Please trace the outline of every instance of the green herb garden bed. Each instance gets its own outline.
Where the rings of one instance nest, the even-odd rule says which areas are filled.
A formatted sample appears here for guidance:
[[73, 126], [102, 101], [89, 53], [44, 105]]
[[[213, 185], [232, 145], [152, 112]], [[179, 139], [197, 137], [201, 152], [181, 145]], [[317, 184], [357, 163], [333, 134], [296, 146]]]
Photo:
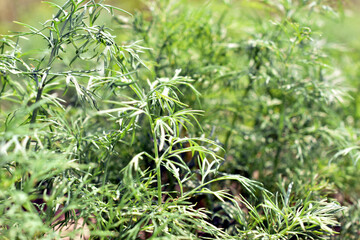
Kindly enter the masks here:
[[360, 210], [359, 163], [359, 126], [360, 46], [356, 40], [356, 17], [349, 15], [349, 6], [333, 1], [297, 1], [283, 0], [261, 1], [182, 1], [162, 0], [145, 2], [139, 11], [131, 13], [101, 1], [71, 0], [48, 2], [54, 9], [53, 17], [42, 24], [19, 23], [23, 31], [0, 37], [0, 239], [60, 239], [66, 237], [79, 239], [234, 239], [358, 239]]

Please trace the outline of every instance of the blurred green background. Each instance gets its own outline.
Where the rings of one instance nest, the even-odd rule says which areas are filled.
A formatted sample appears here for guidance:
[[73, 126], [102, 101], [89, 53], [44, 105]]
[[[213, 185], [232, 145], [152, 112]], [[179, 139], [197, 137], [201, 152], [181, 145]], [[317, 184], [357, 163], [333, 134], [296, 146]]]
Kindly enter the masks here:
[[[31, 25], [36, 25], [43, 22], [50, 17], [54, 10], [49, 4], [42, 3], [46, 1], [38, 0], [0, 0], [0, 34], [6, 34], [10, 30], [15, 31], [19, 28], [17, 24], [14, 23], [14, 21], [25, 22]], [[119, 7], [131, 12], [135, 11], [136, 9], [141, 10], [144, 6], [141, 0], [109, 0], [105, 2]], [[62, 0], [52, 1], [60, 4], [65, 1]]]
[[[43, 22], [48, 19], [55, 10], [48, 4], [43, 3], [47, 1], [37, 0], [0, 0], [0, 34], [6, 34], [10, 31], [15, 31], [19, 29], [19, 26], [13, 21], [25, 22], [31, 25], [36, 25]], [[340, 0], [340, 1], [345, 9], [346, 18], [339, 24], [334, 25], [334, 22], [325, 23], [324, 30], [330, 31], [329, 37], [337, 37], [339, 41], [347, 43], [350, 41], [355, 42], [359, 42], [357, 37], [360, 35], [360, 30], [359, 26], [360, 22], [360, 0]], [[138, 10], [144, 10], [146, 7], [143, 0], [108, 0], [105, 2], [121, 8], [132, 13]], [[223, 0], [221, 1], [237, 4], [240, 2], [247, 2], [258, 1], [256, 0]], [[192, 0], [188, 3], [201, 2], [210, 2], [207, 0]], [[60, 5], [65, 0], [56, 0], [55, 2]], [[338, 5], [339, 0], [333, 0], [334, 5]], [[335, 30], [335, 35], [330, 33]], [[154, 0], [158, 2], [162, 0]]]

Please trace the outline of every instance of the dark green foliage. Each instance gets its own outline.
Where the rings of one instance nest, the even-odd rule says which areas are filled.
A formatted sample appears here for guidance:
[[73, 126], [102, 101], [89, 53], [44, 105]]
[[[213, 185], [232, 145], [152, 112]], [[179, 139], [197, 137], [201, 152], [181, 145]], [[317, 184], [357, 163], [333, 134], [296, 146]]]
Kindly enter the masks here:
[[[58, 12], [39, 28], [21, 23], [29, 32], [4, 36], [0, 43], [0, 100], [0, 181], [0, 234], [6, 239], [51, 239], [80, 234], [90, 235], [92, 239], [253, 239], [328, 239], [335, 235], [339, 214], [346, 209], [332, 198], [339, 188], [346, 188], [356, 175], [356, 167], [347, 164], [351, 179], [343, 180], [341, 174], [331, 176], [331, 166], [336, 166], [340, 158], [356, 163], [359, 155], [353, 130], [344, 131], [341, 109], [350, 99], [348, 91], [334, 69], [316, 21], [337, 17], [336, 13], [322, 3], [310, 3], [306, 1], [269, 1], [231, 4], [214, 2], [206, 5], [186, 4], [182, 1], [150, 1], [148, 10], [132, 14], [121, 9], [107, 5], [104, 1], [70, 0], [61, 5], [50, 3]], [[355, 230], [344, 224], [342, 235], [350, 238]], [[64, 232], [74, 222], [82, 223], [77, 232]], [[36, 48], [27, 46], [28, 38]], [[354, 205], [349, 211], [358, 212]], [[115, 34], [124, 41], [115, 38]]]

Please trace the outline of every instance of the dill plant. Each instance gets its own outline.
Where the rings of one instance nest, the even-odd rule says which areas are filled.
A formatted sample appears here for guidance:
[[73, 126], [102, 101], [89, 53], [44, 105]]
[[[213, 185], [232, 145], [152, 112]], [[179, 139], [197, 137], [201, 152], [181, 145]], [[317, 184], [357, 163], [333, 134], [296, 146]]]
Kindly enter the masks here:
[[[224, 168], [229, 172], [249, 176], [264, 183], [267, 189], [273, 192], [279, 191], [278, 185], [286, 185], [294, 182], [293, 192], [295, 205], [296, 199], [310, 199], [318, 201], [322, 199], [332, 198], [334, 191], [341, 191], [341, 181], [332, 181], [328, 174], [317, 174], [324, 171], [324, 164], [333, 164], [335, 168], [342, 168], [344, 175], [347, 170], [341, 166], [345, 162], [351, 170], [357, 172], [356, 164], [358, 159], [357, 134], [351, 128], [343, 126], [346, 115], [341, 114], [351, 99], [347, 81], [344, 77], [345, 73], [337, 67], [340, 63], [335, 61], [339, 55], [333, 55], [336, 46], [321, 34], [323, 23], [328, 21], [339, 22], [343, 18], [340, 0], [337, 5], [329, 1], [310, 2], [306, 1], [234, 1], [191, 4], [187, 1], [161, 1], [149, 3], [149, 12], [138, 12], [131, 23], [125, 23], [136, 37], [144, 38], [144, 45], [153, 48], [144, 58], [156, 74], [143, 73], [142, 78], [149, 78], [167, 74], [180, 66], [194, 81], [193, 85], [203, 94], [199, 97], [189, 94], [184, 95], [184, 101], [205, 110], [206, 117], [198, 118], [202, 127], [213, 133], [213, 138], [221, 143], [226, 151]], [[272, 235], [255, 235], [267, 239]], [[355, 179], [356, 174], [352, 173], [348, 178]], [[334, 6], [339, 7], [339, 12], [334, 11]], [[260, 203], [256, 199], [252, 204], [256, 205]], [[348, 185], [354, 189], [355, 185]]]
[[[51, 239], [85, 234], [85, 223], [91, 239], [325, 239], [335, 234], [336, 214], [344, 208], [325, 198], [316, 182], [312, 192], [304, 194], [296, 190], [296, 185], [281, 181], [285, 185], [275, 189], [275, 175], [286, 175], [287, 168], [292, 168], [287, 159], [298, 159], [299, 164], [311, 165], [313, 147], [324, 134], [332, 139], [326, 126], [326, 116], [312, 117], [309, 111], [326, 113], [322, 107], [324, 102], [332, 103], [337, 96], [329, 95], [329, 84], [320, 82], [325, 64], [319, 60], [321, 55], [307, 55], [314, 49], [310, 42], [310, 28], [297, 22], [295, 7], [306, 8], [306, 4], [297, 6], [282, 5], [279, 23], [253, 26], [263, 31], [258, 37], [255, 33], [246, 41], [235, 37], [249, 37], [244, 33], [226, 35], [226, 16], [230, 6], [218, 5], [225, 12], [216, 19], [208, 7], [195, 11], [184, 6], [181, 1], [154, 1], [150, 19], [139, 13], [134, 15], [101, 1], [70, 0], [61, 5], [49, 2], [58, 12], [40, 27], [19, 23], [29, 31], [2, 37], [0, 49], [1, 91], [1, 120], [0, 230], [5, 239]], [[113, 31], [108, 28], [110, 19], [118, 20], [111, 25], [117, 25], [124, 16], [130, 19], [132, 33], [124, 27]], [[259, 170], [262, 178], [270, 168], [271, 184], [262, 179], [251, 180], [248, 176]], [[24, 51], [21, 47], [27, 41], [38, 41], [39, 48]], [[78, 230], [70, 233], [62, 231], [68, 224], [82, 224]], [[114, 33], [128, 40], [120, 45]], [[293, 117], [300, 117], [294, 125]], [[259, 181], [264, 181], [267, 191]], [[297, 128], [302, 132], [288, 130]], [[243, 158], [249, 161], [242, 165]]]

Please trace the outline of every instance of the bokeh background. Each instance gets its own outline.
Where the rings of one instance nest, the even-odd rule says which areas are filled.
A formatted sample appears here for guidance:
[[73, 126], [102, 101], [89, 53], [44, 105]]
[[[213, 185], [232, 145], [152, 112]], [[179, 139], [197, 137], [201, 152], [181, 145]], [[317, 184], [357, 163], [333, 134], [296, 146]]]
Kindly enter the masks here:
[[[0, 34], [6, 34], [10, 31], [17, 31], [20, 27], [13, 21], [25, 22], [31, 25], [35, 25], [43, 22], [50, 17], [54, 10], [49, 4], [45, 4], [43, 0], [0, 0]], [[340, 37], [338, 38], [346, 43], [350, 41], [356, 41], [360, 35], [360, 0], [333, 0], [335, 6], [340, 1], [345, 9], [346, 17], [341, 24], [335, 24], [332, 22], [328, 25], [332, 28], [328, 30], [337, 32], [331, 36]], [[146, 8], [143, 0], [108, 0], [105, 2], [126, 10], [132, 13], [138, 10]], [[203, 2], [207, 2], [210, 0], [192, 0], [188, 3]], [[241, 1], [258, 1], [256, 0], [232, 0], [233, 3], [237, 3]], [[61, 4], [65, 0], [55, 0], [56, 3]], [[230, 0], [222, 0], [228, 2]], [[326, 30], [326, 25], [324, 29]]]
[[[6, 34], [10, 30], [15, 31], [20, 27], [13, 21], [25, 22], [31, 24], [41, 23], [50, 17], [54, 10], [49, 4], [42, 3], [45, 1], [39, 0], [0, 0], [0, 34]], [[127, 11], [132, 12], [136, 10], [141, 10], [144, 6], [141, 0], [110, 0], [105, 3], [109, 3], [127, 10]], [[61, 4], [64, 0], [57, 0], [53, 2]]]

